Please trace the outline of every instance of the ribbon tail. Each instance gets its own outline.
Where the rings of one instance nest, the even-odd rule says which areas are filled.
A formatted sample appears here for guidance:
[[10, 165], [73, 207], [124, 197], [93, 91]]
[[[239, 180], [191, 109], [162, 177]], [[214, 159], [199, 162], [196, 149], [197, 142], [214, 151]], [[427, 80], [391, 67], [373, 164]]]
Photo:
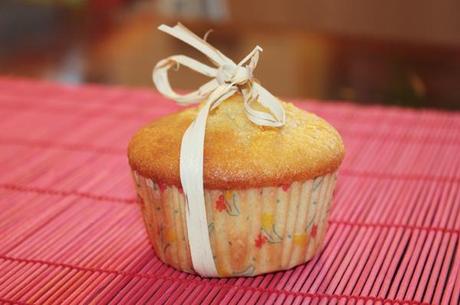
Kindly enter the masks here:
[[203, 169], [204, 157], [204, 142], [206, 122], [213, 101], [208, 100], [198, 114], [195, 120], [187, 129], [182, 139], [180, 155], [180, 177], [186, 200], [186, 222], [192, 262], [194, 268], [197, 273], [203, 276], [213, 277], [218, 276], [217, 270], [215, 265], [209, 237], [209, 232], [207, 223], [204, 192]]

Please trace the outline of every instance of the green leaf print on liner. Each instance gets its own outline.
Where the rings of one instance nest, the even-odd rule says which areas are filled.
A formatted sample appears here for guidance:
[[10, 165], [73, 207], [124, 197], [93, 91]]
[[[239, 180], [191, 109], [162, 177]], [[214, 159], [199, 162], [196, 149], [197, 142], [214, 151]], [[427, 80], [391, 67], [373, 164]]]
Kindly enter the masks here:
[[214, 223], [212, 222], [208, 224], [208, 232], [210, 233], [214, 231]]
[[253, 275], [255, 271], [255, 267], [253, 265], [249, 265], [246, 269], [240, 272], [232, 272], [232, 275], [237, 276], [249, 276]]
[[315, 216], [313, 216], [311, 220], [307, 223], [305, 230], [306, 233], [313, 224], [315, 219]]
[[266, 213], [262, 213], [261, 222], [261, 232], [265, 234], [264, 235], [269, 243], [277, 243], [281, 242], [283, 238], [277, 233], [273, 213], [269, 212], [264, 212]]
[[263, 228], [261, 228], [261, 230], [267, 238], [267, 242], [271, 244], [274, 244], [282, 242], [283, 238], [277, 233], [275, 229], [275, 225], [274, 224], [271, 232], [270, 232]]
[[319, 188], [319, 187], [322, 183], [324, 179], [324, 176], [320, 176], [322, 177], [318, 177], [313, 180], [313, 184], [312, 189], [314, 191]]
[[277, 233], [276, 226], [277, 225], [273, 224], [273, 234], [277, 237], [279, 241], [282, 241], [283, 239], [283, 237], [282, 237]]
[[238, 216], [240, 215], [240, 211], [237, 204], [238, 201], [237, 194], [238, 193], [234, 192], [227, 191], [224, 196], [226, 204], [226, 210], [228, 215], [233, 216]]

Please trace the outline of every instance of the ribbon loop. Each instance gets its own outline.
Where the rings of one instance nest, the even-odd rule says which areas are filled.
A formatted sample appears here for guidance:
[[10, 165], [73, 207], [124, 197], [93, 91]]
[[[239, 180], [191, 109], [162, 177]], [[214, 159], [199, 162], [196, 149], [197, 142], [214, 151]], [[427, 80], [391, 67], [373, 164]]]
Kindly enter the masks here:
[[[279, 100], [253, 79], [253, 72], [257, 65], [262, 48], [257, 46], [244, 58], [237, 64], [211, 45], [180, 24], [173, 27], [161, 25], [160, 30], [188, 44], [198, 50], [210, 59], [216, 67], [211, 67], [187, 56], [181, 55], [171, 56], [158, 62], [154, 68], [152, 78], [158, 90], [165, 96], [183, 104], [191, 104], [206, 101], [200, 109], [197, 116], [185, 132], [182, 139], [180, 155], [180, 176], [186, 202], [186, 219], [188, 236], [193, 266], [196, 272], [203, 276], [218, 276], [210, 243], [205, 207], [203, 170], [204, 160], [204, 144], [206, 123], [209, 112], [220, 105], [223, 101], [238, 92], [243, 95], [245, 113], [250, 121], [257, 125], [276, 127], [282, 127], [285, 123], [285, 112]], [[179, 68], [180, 64], [196, 72], [213, 78], [196, 90], [187, 94], [179, 94], [174, 91], [169, 83], [168, 72], [171, 68]], [[262, 110], [257, 110], [252, 104], [259, 103]]]

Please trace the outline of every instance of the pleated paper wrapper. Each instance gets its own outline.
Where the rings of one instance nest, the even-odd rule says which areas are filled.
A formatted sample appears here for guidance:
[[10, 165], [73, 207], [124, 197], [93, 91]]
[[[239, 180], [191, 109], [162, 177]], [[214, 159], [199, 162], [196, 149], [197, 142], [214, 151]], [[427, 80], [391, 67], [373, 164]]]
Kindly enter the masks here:
[[[310, 260], [321, 248], [327, 228], [327, 221], [337, 174], [333, 173], [306, 181], [272, 187], [253, 188], [237, 190], [205, 190], [205, 200], [209, 234], [215, 264], [220, 277], [241, 276], [251, 276], [274, 271], [289, 269]], [[133, 175], [145, 225], [149, 238], [158, 257], [165, 263], [183, 271], [193, 273], [185, 219], [185, 200], [183, 192], [180, 188], [164, 184], [142, 176], [133, 170]]]

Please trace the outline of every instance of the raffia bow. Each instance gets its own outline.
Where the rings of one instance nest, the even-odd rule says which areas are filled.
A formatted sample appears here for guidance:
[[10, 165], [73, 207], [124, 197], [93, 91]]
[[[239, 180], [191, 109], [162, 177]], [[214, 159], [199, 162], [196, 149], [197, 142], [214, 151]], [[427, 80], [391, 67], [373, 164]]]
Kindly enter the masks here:
[[[247, 116], [254, 124], [262, 126], [280, 127], [285, 124], [285, 112], [279, 100], [254, 80], [253, 75], [262, 48], [257, 46], [242, 60], [237, 64], [211, 45], [180, 24], [173, 27], [161, 25], [160, 30], [192, 46], [204, 54], [215, 64], [216, 68], [204, 64], [184, 55], [174, 55], [158, 62], [153, 71], [153, 80], [158, 90], [165, 96], [185, 105], [205, 101], [197, 116], [185, 132], [182, 140], [180, 154], [180, 178], [186, 201], [186, 213], [187, 229], [192, 261], [193, 266], [196, 272], [203, 276], [218, 276], [214, 261], [209, 238], [205, 207], [203, 177], [203, 165], [205, 130], [207, 118], [209, 111], [217, 107], [226, 99], [238, 92], [243, 96], [245, 112]], [[181, 65], [185, 66], [212, 79], [197, 90], [183, 95], [176, 93], [171, 87], [168, 77], [168, 71], [172, 68], [177, 68]], [[260, 103], [267, 111], [255, 110], [253, 103]]]

